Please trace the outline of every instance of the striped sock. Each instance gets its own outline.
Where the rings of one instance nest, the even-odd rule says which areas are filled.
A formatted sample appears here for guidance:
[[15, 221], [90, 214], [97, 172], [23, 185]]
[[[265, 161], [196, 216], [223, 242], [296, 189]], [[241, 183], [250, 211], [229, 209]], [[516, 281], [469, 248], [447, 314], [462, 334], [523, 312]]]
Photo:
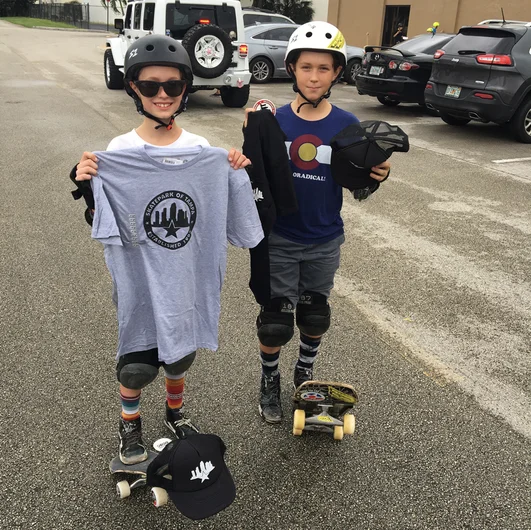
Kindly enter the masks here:
[[301, 332], [300, 337], [299, 360], [298, 358], [297, 364], [299, 367], [308, 368], [312, 368], [316, 358], [318, 351], [319, 346], [321, 342], [321, 338], [311, 338], [302, 333]]
[[260, 355], [262, 367], [262, 374], [269, 377], [278, 374], [278, 368], [279, 362], [280, 350], [273, 354], [269, 354], [265, 353], [260, 349]]
[[169, 408], [174, 409], [178, 409], [182, 408], [183, 402], [184, 389], [185, 373], [177, 375], [173, 375], [169, 374], [165, 370], [165, 382], [167, 395], [166, 397], [167, 403]]
[[141, 392], [139, 391], [138, 395], [133, 397], [129, 397], [125, 396], [121, 391], [120, 396], [122, 407], [122, 411], [121, 415], [123, 420], [128, 421], [136, 420], [140, 418], [139, 404], [140, 400]]

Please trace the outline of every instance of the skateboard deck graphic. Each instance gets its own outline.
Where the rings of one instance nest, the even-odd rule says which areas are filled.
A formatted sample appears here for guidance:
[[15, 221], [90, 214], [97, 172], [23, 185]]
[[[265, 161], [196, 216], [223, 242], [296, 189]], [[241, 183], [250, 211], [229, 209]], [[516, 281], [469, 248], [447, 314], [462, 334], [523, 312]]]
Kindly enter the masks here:
[[296, 389], [293, 397], [294, 409], [293, 434], [299, 437], [304, 430], [309, 431], [318, 431], [332, 433], [335, 440], [342, 440], [344, 434], [353, 434], [355, 429], [355, 417], [349, 412], [358, 401], [358, 397], [353, 387], [349, 384], [327, 381], [315, 381], [305, 381]]

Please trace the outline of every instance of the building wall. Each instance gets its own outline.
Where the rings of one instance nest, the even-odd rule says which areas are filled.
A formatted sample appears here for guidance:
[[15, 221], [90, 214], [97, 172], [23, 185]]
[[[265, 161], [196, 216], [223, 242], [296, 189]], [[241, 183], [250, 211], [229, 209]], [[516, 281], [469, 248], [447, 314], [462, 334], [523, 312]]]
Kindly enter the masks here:
[[[441, 0], [437, 3], [426, 0], [370, 0], [328, 0], [328, 21], [341, 29], [349, 45], [362, 46], [369, 44], [377, 45], [381, 43], [386, 6], [399, 5], [407, 5], [411, 6], [408, 30], [408, 38], [424, 33], [436, 20], [440, 25], [438, 32], [454, 33], [463, 25], [473, 25], [485, 19], [501, 19], [500, 0]], [[504, 9], [506, 19], [531, 21], [531, 0], [510, 0]]]
[[93, 0], [89, 3], [90, 9], [90, 22], [94, 24], [107, 24], [107, 15], [108, 13], [109, 26], [110, 30], [114, 30], [114, 18], [123, 18], [122, 12], [116, 13], [111, 9], [109, 9], [96, 2]]
[[328, 17], [328, 8], [329, 0], [312, 0], [312, 5], [314, 12], [313, 20], [318, 21], [327, 21]]

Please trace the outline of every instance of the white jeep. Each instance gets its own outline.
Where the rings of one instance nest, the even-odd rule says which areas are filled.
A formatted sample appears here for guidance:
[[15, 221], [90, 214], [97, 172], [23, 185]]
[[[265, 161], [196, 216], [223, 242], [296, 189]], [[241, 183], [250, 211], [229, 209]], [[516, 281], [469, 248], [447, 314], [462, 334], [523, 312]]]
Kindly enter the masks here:
[[204, 89], [220, 89], [222, 102], [228, 107], [244, 107], [247, 103], [249, 95], [249, 86], [251, 75], [249, 71], [242, 10], [240, 0], [128, 0], [125, 18], [115, 19], [115, 28], [120, 30], [119, 36], [107, 39], [106, 48], [104, 55], [104, 69], [106, 85], [110, 89], [120, 89], [124, 87], [123, 70], [125, 54], [129, 46], [141, 37], [150, 34], [158, 34], [167, 35], [181, 42], [189, 54], [194, 76], [191, 92]]

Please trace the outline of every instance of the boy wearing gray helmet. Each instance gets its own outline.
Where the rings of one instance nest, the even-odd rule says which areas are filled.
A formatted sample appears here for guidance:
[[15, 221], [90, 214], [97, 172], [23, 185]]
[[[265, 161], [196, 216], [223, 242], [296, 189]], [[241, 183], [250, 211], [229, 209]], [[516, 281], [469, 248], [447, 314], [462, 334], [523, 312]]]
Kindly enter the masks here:
[[[108, 145], [107, 151], [126, 150], [137, 147], [184, 148], [210, 145], [206, 139], [183, 129], [175, 123], [175, 118], [186, 108], [187, 92], [192, 84], [192, 72], [188, 54], [180, 43], [169, 37], [157, 35], [149, 35], [138, 40], [129, 48], [125, 58], [124, 73], [125, 87], [128, 94], [134, 99], [137, 110], [144, 118], [139, 127], [115, 138]], [[185, 374], [192, 364], [196, 354], [195, 349], [175, 362], [165, 363], [158, 346], [138, 351], [132, 350], [118, 354], [117, 377], [120, 384], [122, 411], [119, 425], [120, 457], [123, 463], [130, 464], [141, 462], [147, 458], [146, 446], [143, 441], [139, 408], [141, 390], [156, 378], [160, 366], [164, 368], [166, 387], [166, 425], [179, 439], [198, 432], [198, 428], [183, 413], [183, 399]], [[86, 219], [91, 222], [94, 212], [94, 200], [89, 180], [98, 174], [98, 160], [94, 153], [85, 152], [71, 176], [78, 186], [78, 196], [84, 196], [87, 206]], [[233, 169], [243, 168], [251, 162], [236, 149], [230, 149], [228, 159]], [[258, 237], [255, 231], [248, 239], [253, 242]], [[136, 286], [132, 284], [128, 289], [135, 290]], [[249, 194], [252, 199], [252, 192], [249, 183]]]

